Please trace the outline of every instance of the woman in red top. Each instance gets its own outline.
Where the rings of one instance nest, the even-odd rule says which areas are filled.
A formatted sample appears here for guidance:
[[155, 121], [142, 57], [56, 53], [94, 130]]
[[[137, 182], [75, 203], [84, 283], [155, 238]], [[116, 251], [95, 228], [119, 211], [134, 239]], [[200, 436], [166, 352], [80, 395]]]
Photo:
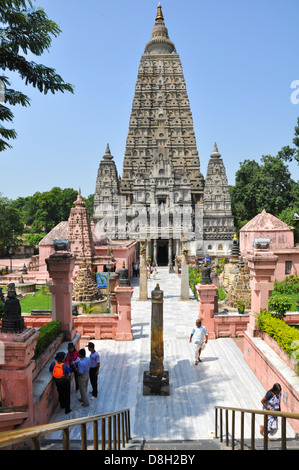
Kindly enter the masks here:
[[69, 343], [68, 346], [68, 353], [67, 353], [65, 362], [69, 367], [70, 371], [74, 373], [75, 379], [76, 389], [76, 393], [79, 389], [78, 378], [78, 373], [77, 364], [79, 360], [79, 354], [75, 347], [73, 343]]

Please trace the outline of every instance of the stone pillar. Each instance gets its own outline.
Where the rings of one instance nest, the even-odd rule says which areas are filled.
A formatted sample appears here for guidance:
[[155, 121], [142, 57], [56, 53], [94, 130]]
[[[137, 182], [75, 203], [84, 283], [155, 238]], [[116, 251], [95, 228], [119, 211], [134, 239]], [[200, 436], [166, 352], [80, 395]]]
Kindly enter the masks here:
[[125, 267], [120, 270], [119, 282], [118, 286], [115, 288], [115, 292], [117, 304], [118, 319], [115, 340], [124, 341], [133, 340], [133, 335], [131, 327], [131, 300], [133, 293], [134, 289], [130, 285], [128, 274], [128, 271]]
[[163, 327], [163, 291], [161, 291], [158, 284], [151, 294], [152, 304], [151, 327], [151, 358], [149, 370], [144, 372], [143, 383], [143, 395], [170, 395], [169, 382], [169, 372], [164, 370], [163, 362], [164, 356]]
[[157, 239], [154, 239], [154, 243], [153, 241], [154, 244], [153, 259], [155, 266], [157, 266]]
[[140, 243], [140, 275], [139, 296], [139, 300], [148, 300], [147, 283], [147, 279], [146, 258], [146, 248], [145, 244], [146, 242], [141, 240]]
[[173, 272], [173, 260], [172, 262], [173, 254], [173, 246], [172, 248], [173, 239], [171, 238], [169, 238], [168, 251], [168, 259], [169, 273]]
[[62, 331], [65, 335], [65, 339], [71, 341], [75, 335], [75, 329], [73, 325], [72, 310], [72, 276], [75, 260], [75, 258], [68, 252], [54, 252], [46, 261], [48, 271], [53, 283], [50, 287], [50, 291], [52, 294], [52, 317], [53, 321], [60, 321], [62, 326]]
[[119, 275], [118, 273], [114, 273], [110, 276], [109, 283], [110, 303], [110, 313], [113, 314], [117, 314], [117, 300], [116, 296], [115, 289], [118, 285], [119, 281]]
[[215, 297], [217, 296], [218, 290], [216, 286], [212, 284], [198, 284], [195, 286], [197, 291], [199, 300], [199, 317], [202, 321], [204, 325], [207, 328], [209, 339], [216, 339], [215, 322], [214, 314], [215, 310]]
[[247, 256], [248, 264], [250, 270], [251, 282], [250, 280], [251, 290], [251, 311], [249, 324], [247, 326], [247, 331], [251, 336], [255, 336], [256, 324], [256, 315], [263, 309], [268, 309], [268, 300], [274, 288], [274, 274], [278, 257], [272, 252], [264, 250], [253, 250], [255, 251]]
[[146, 259], [151, 258], [152, 256], [151, 252], [152, 250], [152, 246], [151, 239], [147, 239], [146, 246]]
[[180, 254], [180, 240], [178, 239], [176, 239], [176, 256], [179, 256]]
[[181, 258], [181, 293], [180, 300], [189, 300], [189, 275], [188, 258], [188, 254], [184, 251]]
[[0, 399], [2, 407], [10, 407], [29, 406], [23, 419], [26, 419], [26, 427], [34, 425], [33, 400], [33, 386], [32, 373], [35, 366], [35, 362], [33, 358], [38, 337], [40, 333], [32, 328], [27, 328], [21, 333], [0, 333]]

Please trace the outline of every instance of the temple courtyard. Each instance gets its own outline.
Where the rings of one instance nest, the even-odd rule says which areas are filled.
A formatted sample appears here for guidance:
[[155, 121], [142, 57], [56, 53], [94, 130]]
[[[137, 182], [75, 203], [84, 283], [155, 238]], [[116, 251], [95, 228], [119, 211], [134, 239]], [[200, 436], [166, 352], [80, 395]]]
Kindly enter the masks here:
[[[71, 401], [72, 412], [66, 415], [59, 405], [51, 419], [52, 422], [111, 412], [126, 408], [130, 409], [132, 439], [149, 441], [156, 440], [187, 440], [212, 439], [214, 435], [215, 412], [214, 407], [220, 405], [250, 409], [262, 409], [261, 400], [266, 391], [243, 359], [241, 339], [221, 338], [209, 341], [202, 355], [202, 362], [195, 366], [193, 355], [193, 346], [189, 342], [190, 334], [198, 314], [198, 304], [191, 292], [189, 301], [180, 301], [180, 278], [174, 273], [169, 273], [167, 268], [159, 268], [156, 278], [148, 280], [148, 295], [159, 284], [164, 293], [164, 369], [169, 371], [170, 389], [170, 396], [143, 396], [143, 373], [149, 369], [150, 349], [151, 301], [139, 301], [139, 278], [131, 279], [134, 290], [132, 301], [132, 328], [134, 337], [133, 341], [93, 340], [100, 355], [101, 363], [99, 378], [99, 397], [90, 401], [90, 407], [82, 407], [79, 399], [79, 392], [74, 392], [74, 380], [72, 384]], [[70, 439], [80, 440], [80, 427], [70, 429]], [[245, 438], [250, 437], [250, 415], [245, 415]], [[259, 426], [262, 422], [262, 416], [256, 415], [256, 437], [260, 439]], [[288, 424], [286, 437], [293, 438], [295, 433]], [[92, 423], [87, 429], [87, 439], [92, 441]], [[61, 439], [61, 433], [52, 433], [47, 439]], [[240, 433], [239, 417], [237, 412], [236, 438]], [[273, 439], [279, 439], [280, 432]]]

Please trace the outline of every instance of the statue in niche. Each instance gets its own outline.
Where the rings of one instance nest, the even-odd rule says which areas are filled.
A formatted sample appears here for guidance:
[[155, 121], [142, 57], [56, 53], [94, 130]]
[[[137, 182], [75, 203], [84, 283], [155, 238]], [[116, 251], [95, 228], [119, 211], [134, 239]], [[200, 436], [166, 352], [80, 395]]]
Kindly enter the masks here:
[[2, 321], [2, 325], [1, 332], [3, 333], [10, 332], [15, 333], [19, 333], [23, 332], [26, 328], [25, 326], [23, 317], [21, 315], [21, 308], [19, 300], [17, 297], [14, 283], [9, 283], [7, 289], [7, 298], [4, 305], [4, 309]]

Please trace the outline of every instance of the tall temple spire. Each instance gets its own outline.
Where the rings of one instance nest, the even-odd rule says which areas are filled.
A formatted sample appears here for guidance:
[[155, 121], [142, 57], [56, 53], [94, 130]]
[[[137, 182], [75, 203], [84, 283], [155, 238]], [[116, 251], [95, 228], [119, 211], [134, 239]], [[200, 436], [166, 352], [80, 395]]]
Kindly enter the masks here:
[[[206, 181], [201, 172], [192, 115], [181, 60], [173, 42], [169, 40], [168, 30], [165, 25], [161, 4], [159, 2], [150, 39], [145, 46], [139, 65], [129, 124], [123, 163], [122, 179], [118, 177], [116, 168], [108, 146], [99, 167], [94, 200], [94, 223], [107, 220], [107, 213], [117, 226], [117, 232], [109, 234], [112, 238], [147, 239], [147, 248], [148, 254], [156, 264], [167, 263], [172, 266], [173, 256], [181, 254], [182, 236], [185, 240], [192, 256], [200, 256], [200, 253], [225, 255], [230, 253], [234, 229], [229, 190], [224, 165], [216, 143], [210, 157]], [[178, 214], [188, 214], [182, 224], [175, 223]], [[159, 213], [153, 222], [153, 213], [153, 209]], [[122, 226], [124, 212], [126, 217], [124, 230]], [[198, 223], [197, 216], [203, 216], [203, 221]], [[203, 228], [203, 232], [197, 230], [199, 225]], [[137, 212], [141, 218], [137, 220]]]

